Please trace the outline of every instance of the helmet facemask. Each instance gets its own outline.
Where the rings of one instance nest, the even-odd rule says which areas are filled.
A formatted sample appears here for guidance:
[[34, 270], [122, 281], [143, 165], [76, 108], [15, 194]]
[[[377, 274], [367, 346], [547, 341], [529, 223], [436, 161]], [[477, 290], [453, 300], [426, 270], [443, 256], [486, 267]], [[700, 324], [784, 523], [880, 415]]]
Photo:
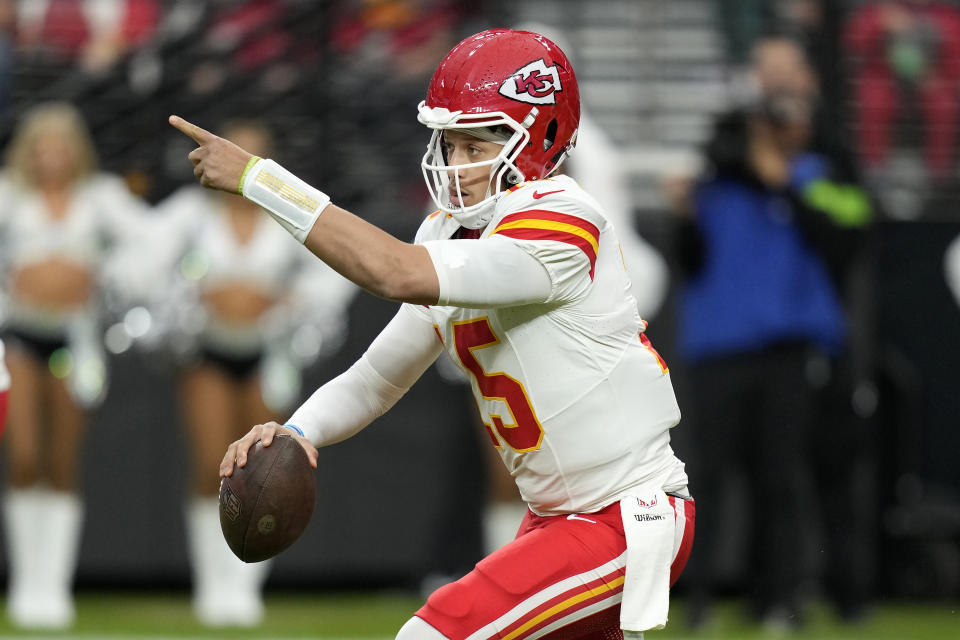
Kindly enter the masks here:
[[[468, 115], [457, 113], [433, 113], [446, 110], [432, 110], [421, 105], [421, 121], [434, 130], [421, 164], [428, 190], [439, 209], [452, 215], [462, 226], [473, 229], [483, 228], [492, 219], [496, 200], [504, 191], [505, 185], [513, 185], [525, 181], [525, 176], [513, 162], [530, 139], [530, 133], [517, 122], [502, 113]], [[485, 141], [501, 145], [501, 150], [496, 157], [478, 162], [455, 165], [448, 164], [444, 147], [444, 131], [459, 130]], [[476, 168], [489, 165], [489, 176], [485, 197], [479, 202], [465, 207], [454, 204], [449, 197], [452, 191], [462, 203], [459, 174], [462, 170]]]

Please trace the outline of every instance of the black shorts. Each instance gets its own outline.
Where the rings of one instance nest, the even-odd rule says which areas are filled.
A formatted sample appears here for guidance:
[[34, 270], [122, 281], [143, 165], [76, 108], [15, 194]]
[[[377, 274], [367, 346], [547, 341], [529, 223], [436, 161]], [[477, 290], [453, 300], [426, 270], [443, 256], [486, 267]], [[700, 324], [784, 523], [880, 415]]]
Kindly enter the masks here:
[[48, 362], [53, 354], [57, 351], [67, 347], [65, 336], [55, 335], [39, 335], [22, 328], [8, 328], [3, 331], [3, 339], [7, 345], [25, 352], [32, 358], [41, 362]]
[[247, 355], [238, 355], [219, 350], [209, 346], [201, 346], [198, 354], [200, 363], [213, 365], [234, 380], [239, 382], [248, 380], [256, 376], [259, 372], [262, 355], [260, 351]]

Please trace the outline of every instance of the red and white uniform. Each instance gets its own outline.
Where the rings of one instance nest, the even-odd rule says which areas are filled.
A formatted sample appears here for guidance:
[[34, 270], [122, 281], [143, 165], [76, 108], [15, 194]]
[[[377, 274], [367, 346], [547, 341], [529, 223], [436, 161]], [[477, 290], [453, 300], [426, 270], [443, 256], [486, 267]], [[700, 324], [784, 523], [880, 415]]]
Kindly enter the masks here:
[[[621, 257], [617, 236], [593, 199], [566, 176], [522, 184], [497, 200], [497, 213], [481, 234], [480, 242], [511, 242], [535, 258], [551, 276], [550, 296], [539, 304], [486, 308], [435, 306], [417, 308], [424, 320], [436, 326], [445, 350], [469, 375], [475, 399], [494, 444], [516, 480], [523, 498], [538, 516], [596, 511], [616, 501], [630, 489], [652, 483], [682, 492], [688, 481], [670, 447], [669, 429], [681, 418], [666, 366], [642, 335], [645, 325], [628, 290], [630, 285]], [[437, 213], [424, 222], [418, 234], [417, 243], [448, 239], [458, 226], [454, 220]], [[505, 281], [516, 276], [507, 269], [500, 275]]]
[[390, 407], [443, 350], [468, 374], [484, 423], [531, 510], [516, 540], [485, 559], [466, 577], [437, 591], [417, 615], [449, 638], [537, 638], [561, 629], [575, 637], [587, 630], [617, 627], [628, 557], [620, 500], [654, 494], [644, 504], [660, 510], [637, 519], [670, 520], [660, 535], [665, 555], [659, 590], [665, 601], [670, 584], [684, 564], [692, 541], [693, 506], [683, 466], [670, 447], [669, 430], [680, 416], [666, 365], [646, 340], [621, 257], [617, 234], [594, 200], [567, 176], [520, 184], [497, 199], [495, 214], [476, 240], [452, 239], [461, 227], [449, 214], [433, 213], [422, 224], [415, 241], [427, 247], [439, 275], [441, 304], [428, 306], [406, 304], [353, 368], [320, 389], [289, 419], [318, 445], [332, 444], [353, 434]]

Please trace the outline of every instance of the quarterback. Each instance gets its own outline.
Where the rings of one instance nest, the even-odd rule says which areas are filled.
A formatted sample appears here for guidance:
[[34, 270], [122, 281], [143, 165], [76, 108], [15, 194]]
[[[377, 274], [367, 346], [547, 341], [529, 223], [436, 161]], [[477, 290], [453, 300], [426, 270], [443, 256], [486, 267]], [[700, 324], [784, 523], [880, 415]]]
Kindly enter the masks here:
[[671, 449], [669, 431], [680, 417], [667, 367], [646, 338], [614, 230], [596, 201], [557, 169], [575, 146], [580, 110], [577, 81], [567, 57], [553, 42], [533, 32], [493, 29], [468, 38], [449, 51], [432, 78], [417, 117], [433, 133], [421, 166], [438, 211], [424, 219], [414, 243], [405, 243], [330, 202], [330, 198], [269, 159], [262, 159], [174, 115], [169, 122], [200, 145], [188, 155], [203, 186], [239, 193], [260, 205], [320, 259], [370, 293], [401, 302], [400, 309], [355, 365], [317, 390], [286, 422], [257, 425], [229, 447], [219, 470], [222, 476], [245, 464], [248, 450], [259, 439], [267, 447], [280, 429], [294, 430], [315, 467], [318, 447], [345, 440], [391, 408], [444, 349], [466, 373], [490, 439], [530, 507], [515, 540], [482, 560], [464, 578], [438, 589], [397, 634], [400, 640], [568, 638], [636, 638], [667, 623], [669, 589], [687, 561], [693, 537], [694, 507], [683, 466]]

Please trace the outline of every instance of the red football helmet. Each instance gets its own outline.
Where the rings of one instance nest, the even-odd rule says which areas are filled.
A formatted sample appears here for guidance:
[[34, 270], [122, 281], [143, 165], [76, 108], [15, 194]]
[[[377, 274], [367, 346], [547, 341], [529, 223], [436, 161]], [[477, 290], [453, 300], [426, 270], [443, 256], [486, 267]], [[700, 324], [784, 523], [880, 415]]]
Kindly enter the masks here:
[[[580, 101], [576, 77], [568, 59], [555, 43], [538, 33], [505, 29], [492, 29], [471, 36], [454, 47], [441, 62], [431, 80], [425, 101], [419, 105], [418, 121], [435, 130], [421, 165], [427, 184], [438, 207], [452, 214], [464, 227], [479, 228], [488, 223], [493, 212], [493, 204], [504, 182], [511, 184], [544, 178], [556, 170], [575, 145], [580, 115]], [[461, 129], [505, 146], [495, 160], [461, 167], [491, 164], [491, 180], [486, 199], [478, 204], [462, 208], [451, 204], [447, 197], [450, 173], [458, 168], [446, 164], [442, 146], [444, 129]]]

